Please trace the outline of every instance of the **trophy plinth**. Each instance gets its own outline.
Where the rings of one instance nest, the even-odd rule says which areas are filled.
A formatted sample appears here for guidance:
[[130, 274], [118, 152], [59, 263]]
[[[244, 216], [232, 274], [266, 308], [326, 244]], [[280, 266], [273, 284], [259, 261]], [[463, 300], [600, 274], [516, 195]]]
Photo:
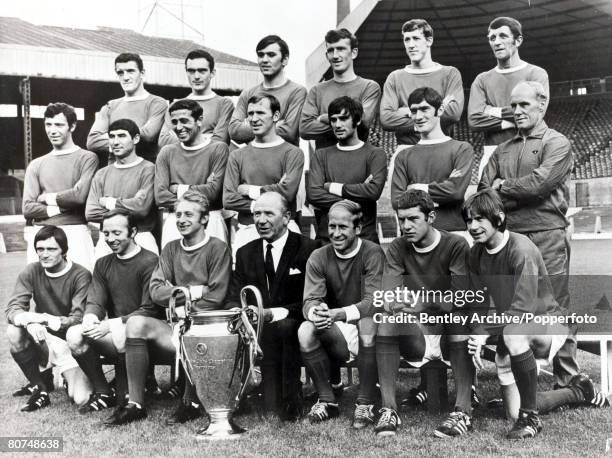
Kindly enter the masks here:
[[234, 423], [231, 417], [232, 412], [229, 410], [218, 410], [214, 412], [209, 412], [210, 418], [210, 422], [209, 426], [198, 431], [196, 436], [197, 440], [224, 440], [240, 438], [246, 431], [245, 429], [240, 427]]

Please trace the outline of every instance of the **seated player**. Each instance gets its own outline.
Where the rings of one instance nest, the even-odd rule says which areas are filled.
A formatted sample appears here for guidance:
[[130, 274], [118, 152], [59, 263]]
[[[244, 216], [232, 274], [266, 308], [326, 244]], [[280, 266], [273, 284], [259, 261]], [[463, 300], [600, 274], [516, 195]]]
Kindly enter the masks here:
[[[167, 307], [173, 289], [177, 286], [189, 287], [194, 312], [221, 309], [228, 289], [231, 271], [231, 262], [229, 248], [224, 242], [205, 233], [208, 220], [209, 204], [205, 195], [197, 190], [188, 190], [176, 201], [175, 208], [177, 227], [183, 238], [168, 243], [162, 250], [159, 261], [151, 277], [150, 292], [152, 300], [156, 304]], [[166, 321], [149, 316], [137, 315], [129, 318], [126, 327], [126, 363], [130, 401], [105, 422], [109, 425], [120, 425], [145, 418], [147, 414], [144, 404], [145, 384], [150, 361], [167, 364], [174, 362], [179, 341], [172, 333], [172, 329]], [[197, 397], [194, 386], [186, 381], [185, 391], [179, 407], [165, 423], [170, 424], [182, 423], [203, 416], [203, 409]]]
[[308, 200], [314, 206], [318, 229], [316, 238], [328, 241], [327, 214], [332, 204], [345, 198], [361, 204], [363, 217], [361, 237], [378, 243], [376, 224], [377, 202], [383, 190], [387, 173], [385, 151], [359, 139], [357, 131], [362, 122], [363, 108], [360, 102], [347, 96], [334, 99], [329, 105], [327, 115], [337, 141], [336, 145], [316, 150], [311, 157], [308, 190]]
[[336, 203], [330, 208], [328, 225], [330, 244], [314, 251], [308, 260], [305, 280], [303, 314], [306, 319], [297, 331], [303, 361], [312, 379], [319, 397], [308, 415], [311, 422], [320, 422], [339, 416], [339, 407], [330, 382], [330, 361], [346, 362], [357, 358], [360, 383], [352, 425], [356, 429], [364, 428], [374, 423], [374, 399], [377, 377], [375, 345], [376, 326], [373, 321], [373, 296], [375, 291], [380, 289], [385, 254], [377, 244], [359, 237], [362, 229], [362, 213], [360, 205], [347, 199]]
[[[562, 313], [555, 299], [542, 256], [537, 248], [526, 236], [506, 230], [506, 217], [502, 200], [494, 190], [486, 189], [475, 194], [464, 203], [463, 215], [475, 243], [470, 252], [469, 263], [469, 274], [474, 291], [486, 291], [494, 301], [496, 314], [499, 320], [493, 324], [477, 326], [468, 341], [469, 350], [478, 369], [482, 367], [480, 356], [482, 346], [490, 335], [498, 335], [496, 359], [498, 374], [502, 385], [510, 385], [515, 382], [518, 395], [514, 401], [518, 409], [518, 416], [508, 404], [510, 416], [518, 417], [507, 438], [512, 439], [532, 438], [542, 430], [542, 423], [539, 417], [537, 397], [537, 367], [536, 358], [551, 361], [564, 343], [569, 331], [566, 325], [556, 323], [550, 324], [539, 323], [534, 320], [522, 322], [528, 312], [535, 317], [559, 317]], [[571, 383], [576, 389], [565, 392], [568, 402], [572, 397], [593, 398], [592, 384], [574, 378]], [[489, 311], [487, 302], [481, 313]], [[505, 388], [504, 393], [509, 395], [511, 390]], [[506, 324], [507, 320], [513, 320], [512, 324]]]
[[[67, 333], [67, 340], [73, 355], [93, 385], [94, 391], [88, 401], [78, 410], [82, 413], [97, 411], [114, 406], [117, 402], [122, 403], [127, 394], [127, 377], [125, 367], [126, 322], [130, 316], [141, 315], [163, 318], [163, 308], [153, 305], [149, 293], [149, 284], [152, 271], [156, 267], [158, 258], [154, 253], [142, 248], [136, 243], [137, 227], [132, 215], [124, 211], [115, 210], [103, 216], [102, 233], [112, 253], [101, 258], [96, 262], [91, 285], [89, 290], [82, 323], [71, 327]], [[102, 370], [100, 354], [116, 361], [115, 377], [117, 384], [116, 394], [111, 389]]]
[[232, 276], [226, 307], [240, 306], [240, 291], [244, 286], [252, 285], [258, 288], [262, 295], [265, 314], [265, 321], [261, 344], [264, 357], [261, 364], [262, 382], [266, 410], [277, 412], [281, 419], [290, 421], [298, 419], [302, 414], [301, 367], [297, 337], [298, 328], [303, 319], [301, 313], [305, 271], [308, 258], [318, 244], [306, 237], [288, 230], [290, 215], [288, 201], [278, 192], [266, 192], [255, 201], [253, 213], [256, 228], [260, 237], [237, 250], [236, 269]]
[[217, 237], [224, 242], [228, 240], [226, 227], [221, 213], [222, 205], [222, 188], [228, 156], [228, 147], [226, 143], [211, 140], [210, 136], [204, 136], [202, 132], [203, 109], [195, 100], [184, 99], [173, 103], [169, 109], [171, 124], [181, 144], [170, 144], [162, 148], [156, 161], [155, 182], [155, 200], [158, 206], [169, 212], [166, 216], [162, 232], [162, 250], [169, 241], [181, 239], [181, 234], [177, 227], [175, 215], [172, 211], [177, 200], [188, 190], [196, 190], [206, 196], [210, 206], [207, 230], [208, 235]]
[[[8, 323], [7, 333], [11, 355], [30, 383], [15, 394], [24, 395], [30, 393], [30, 397], [20, 410], [26, 412], [33, 411], [46, 407], [50, 404], [48, 392], [54, 389], [51, 367], [56, 366], [66, 382], [69, 397], [79, 405], [86, 402], [91, 392], [91, 388], [85, 376], [72, 356], [65, 338], [68, 327], [81, 322], [91, 275], [87, 269], [67, 259], [68, 243], [66, 235], [62, 229], [52, 225], [47, 225], [40, 229], [34, 238], [34, 246], [40, 262], [30, 263], [19, 275], [13, 292], [6, 307], [6, 315]], [[35, 311], [29, 311], [31, 299], [35, 304]], [[40, 372], [40, 367], [45, 367], [44, 372]]]
[[[140, 140], [140, 132], [138, 126], [132, 121], [128, 119], [121, 119], [110, 123], [108, 135], [111, 151], [115, 158], [115, 162], [97, 171], [94, 176], [87, 200], [85, 215], [88, 221], [92, 222], [101, 223], [104, 217], [117, 208], [125, 213], [130, 214], [137, 225], [135, 240], [139, 245], [156, 254], [158, 250], [156, 242], [152, 232], [156, 226], [157, 212], [154, 207], [153, 184], [155, 169], [154, 164], [136, 155], [136, 146]], [[105, 237], [100, 236], [95, 249], [96, 260], [113, 252], [106, 242]]]
[[[423, 312], [438, 315], [450, 312], [454, 315], [460, 314], [463, 302], [440, 300], [435, 297], [420, 298], [417, 303], [392, 302], [384, 305], [388, 313], [383, 313], [378, 326], [376, 341], [377, 362], [382, 398], [381, 415], [375, 429], [377, 435], [394, 435], [397, 427], [400, 423], [395, 396], [401, 349], [407, 360], [418, 367], [430, 359], [441, 359], [440, 338], [442, 334], [447, 335], [449, 356], [456, 384], [456, 399], [454, 412], [433, 432], [438, 437], [462, 436], [472, 429], [471, 418], [471, 385], [475, 370], [467, 346], [469, 330], [466, 326], [454, 323], [435, 325], [388, 322], [387, 318], [396, 312], [418, 313]], [[464, 237], [434, 228], [435, 213], [433, 199], [425, 191], [413, 189], [404, 193], [394, 202], [403, 235], [392, 242], [387, 252], [383, 281], [383, 289], [393, 291], [398, 287], [416, 291], [440, 292], [440, 297], [447, 297], [449, 292], [463, 294], [468, 288], [466, 265], [469, 246]]]

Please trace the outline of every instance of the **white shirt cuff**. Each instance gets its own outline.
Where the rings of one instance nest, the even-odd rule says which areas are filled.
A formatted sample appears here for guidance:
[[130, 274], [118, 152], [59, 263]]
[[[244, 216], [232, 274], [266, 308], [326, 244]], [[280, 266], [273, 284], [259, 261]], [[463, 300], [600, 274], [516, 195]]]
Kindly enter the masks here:
[[105, 202], [105, 207], [109, 210], [114, 210], [116, 206], [116, 203], [117, 199], [115, 198], [110, 197], [106, 197]]
[[250, 206], [250, 210], [252, 214], [254, 212], [255, 200], [252, 200]]
[[248, 194], [249, 198], [253, 200], [255, 200], [259, 198], [261, 194], [261, 187], [259, 186], [249, 185]]
[[495, 117], [498, 118], [502, 119], [502, 108], [500, 107], [491, 107], [490, 110], [490, 114]]
[[515, 128], [515, 124], [511, 122], [506, 120], [502, 120], [501, 123], [501, 129], [504, 130]]
[[177, 198], [181, 198], [184, 193], [189, 189], [189, 185], [181, 184], [179, 184], [177, 188]]
[[47, 323], [46, 327], [53, 331], [58, 331], [61, 327], [61, 320], [59, 316], [49, 315], [51, 314], [45, 314], [46, 320], [47, 318]]
[[60, 214], [61, 212], [59, 206], [47, 206], [47, 213], [48, 217], [52, 217]]
[[314, 307], [312, 307], [309, 311], [307, 315], [308, 320], [312, 322], [314, 321], [315, 313]]
[[343, 184], [339, 183], [331, 182], [329, 188], [329, 192], [332, 194], [342, 197], [342, 194]]
[[354, 305], [350, 305], [350, 306], [343, 307], [344, 312], [345, 310], [346, 318], [346, 323], [351, 322], [358, 321], [360, 318], [360, 312], [358, 308]]
[[279, 321], [283, 319], [287, 318], [288, 314], [289, 314], [289, 310], [283, 307], [275, 307], [269, 309], [272, 313], [273, 316], [271, 322]]
[[193, 286], [189, 286], [189, 289], [191, 300], [196, 300], [202, 298], [204, 286], [202, 285], [191, 285]]
[[45, 197], [46, 204], [49, 206], [57, 206], [57, 202], [56, 197], [57, 199], [57, 193], [47, 193]]

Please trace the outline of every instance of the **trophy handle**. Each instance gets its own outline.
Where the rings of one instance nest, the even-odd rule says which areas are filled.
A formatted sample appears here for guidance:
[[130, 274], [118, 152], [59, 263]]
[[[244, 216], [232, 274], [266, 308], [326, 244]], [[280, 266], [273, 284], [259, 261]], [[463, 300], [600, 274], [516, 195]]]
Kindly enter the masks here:
[[[185, 318], [187, 319], [191, 313], [192, 303], [190, 293], [188, 287], [173, 287], [169, 301], [169, 305], [167, 311], [167, 319], [170, 325], [172, 335], [174, 335], [178, 317], [176, 313], [176, 301], [179, 296], [183, 295], [185, 299]], [[176, 351], [175, 368], [175, 372], [179, 373], [179, 364], [182, 360], [186, 376], [191, 384], [191, 363], [188, 358], [187, 354], [183, 347], [182, 339], [179, 339], [179, 344]], [[184, 332], [185, 328], [184, 328], [178, 332]]]

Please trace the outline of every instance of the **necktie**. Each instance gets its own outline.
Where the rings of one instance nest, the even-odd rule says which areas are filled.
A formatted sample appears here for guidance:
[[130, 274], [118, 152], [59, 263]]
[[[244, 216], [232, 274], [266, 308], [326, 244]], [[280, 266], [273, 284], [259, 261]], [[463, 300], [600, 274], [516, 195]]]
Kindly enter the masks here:
[[266, 248], [265, 263], [265, 270], [268, 282], [268, 286], [270, 289], [274, 281], [275, 275], [274, 263], [272, 254], [272, 250], [273, 244], [268, 243]]

